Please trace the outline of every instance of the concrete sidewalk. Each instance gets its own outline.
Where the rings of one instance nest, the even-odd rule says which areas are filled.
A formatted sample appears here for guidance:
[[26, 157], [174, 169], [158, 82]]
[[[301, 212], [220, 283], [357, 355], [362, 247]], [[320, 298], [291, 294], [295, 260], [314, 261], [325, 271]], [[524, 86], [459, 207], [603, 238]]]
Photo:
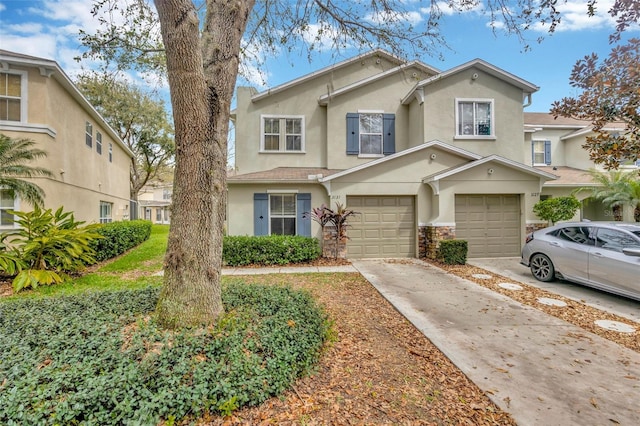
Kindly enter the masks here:
[[640, 354], [530, 307], [420, 261], [389, 262], [377, 260], [353, 260], [352, 264], [363, 276], [499, 406], [511, 414], [519, 425], [640, 425]]

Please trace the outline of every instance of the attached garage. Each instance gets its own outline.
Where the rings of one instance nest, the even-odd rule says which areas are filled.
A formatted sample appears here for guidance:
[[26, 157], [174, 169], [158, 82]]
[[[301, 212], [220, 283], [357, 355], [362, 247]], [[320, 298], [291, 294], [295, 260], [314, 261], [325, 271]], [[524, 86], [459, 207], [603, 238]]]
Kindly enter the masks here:
[[414, 196], [347, 196], [347, 207], [359, 213], [349, 220], [347, 251], [347, 258], [384, 258], [415, 257], [416, 232]]
[[511, 257], [520, 255], [522, 242], [521, 235], [521, 219], [520, 196], [516, 194], [475, 195], [455, 195], [455, 233], [457, 239], [463, 239], [468, 241], [468, 257]]

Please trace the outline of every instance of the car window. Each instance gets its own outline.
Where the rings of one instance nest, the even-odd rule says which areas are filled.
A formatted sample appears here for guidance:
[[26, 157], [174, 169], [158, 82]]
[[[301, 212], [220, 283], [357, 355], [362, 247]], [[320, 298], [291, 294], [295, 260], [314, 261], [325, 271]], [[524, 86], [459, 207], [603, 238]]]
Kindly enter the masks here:
[[640, 243], [630, 235], [617, 230], [603, 228], [599, 228], [597, 231], [596, 246], [606, 249], [622, 252], [622, 248], [640, 248]]
[[590, 236], [590, 230], [588, 227], [571, 226], [567, 227], [563, 227], [555, 231], [553, 235], [563, 240], [572, 242], [580, 244], [593, 244], [594, 240]]

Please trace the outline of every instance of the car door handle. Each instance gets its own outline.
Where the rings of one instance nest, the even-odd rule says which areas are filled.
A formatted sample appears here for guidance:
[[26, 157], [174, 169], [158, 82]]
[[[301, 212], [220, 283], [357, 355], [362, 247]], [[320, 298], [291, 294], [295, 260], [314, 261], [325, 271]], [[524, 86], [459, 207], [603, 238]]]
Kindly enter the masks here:
[[562, 247], [562, 245], [560, 243], [556, 242], [550, 242], [550, 245], [557, 247]]
[[600, 252], [592, 252], [591, 254], [595, 257], [603, 257], [602, 253]]

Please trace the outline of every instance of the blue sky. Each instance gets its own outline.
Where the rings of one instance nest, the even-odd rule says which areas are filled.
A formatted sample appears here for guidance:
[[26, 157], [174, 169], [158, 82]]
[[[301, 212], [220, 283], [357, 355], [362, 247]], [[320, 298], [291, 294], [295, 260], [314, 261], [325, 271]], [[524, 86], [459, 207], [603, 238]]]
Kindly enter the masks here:
[[[554, 100], [577, 94], [569, 85], [568, 80], [573, 64], [579, 59], [594, 51], [602, 57], [606, 57], [611, 49], [607, 36], [612, 32], [613, 21], [605, 14], [613, 0], [599, 1], [599, 12], [594, 18], [586, 17], [586, 1], [567, 1], [560, 6], [563, 21], [552, 36], [547, 36], [539, 45], [535, 40], [546, 32], [545, 28], [535, 28], [527, 34], [532, 49], [524, 53], [522, 44], [513, 36], [507, 36], [500, 32], [494, 35], [488, 24], [489, 18], [478, 9], [462, 13], [445, 14], [441, 22], [441, 30], [447, 41], [450, 49], [441, 48], [444, 60], [427, 56], [415, 58], [443, 71], [476, 58], [485, 60], [540, 87], [527, 111], [547, 111]], [[97, 23], [90, 13], [92, 2], [88, 0], [0, 0], [0, 48], [55, 60], [72, 77], [79, 72], [81, 65], [91, 67], [90, 63], [79, 64], [72, 59], [80, 53], [80, 47], [77, 41], [78, 30], [82, 28], [90, 32], [97, 27]], [[270, 59], [263, 69], [263, 76], [268, 86], [263, 86], [260, 78], [249, 82], [260, 90], [274, 86], [357, 54], [356, 50], [346, 51], [338, 58], [325, 51], [314, 56], [311, 63], [304, 57], [290, 56]], [[426, 3], [416, 0], [405, 0], [414, 11], [407, 17], [417, 26], [424, 25], [426, 15], [423, 9]], [[640, 37], [638, 26], [626, 32], [625, 37]]]

